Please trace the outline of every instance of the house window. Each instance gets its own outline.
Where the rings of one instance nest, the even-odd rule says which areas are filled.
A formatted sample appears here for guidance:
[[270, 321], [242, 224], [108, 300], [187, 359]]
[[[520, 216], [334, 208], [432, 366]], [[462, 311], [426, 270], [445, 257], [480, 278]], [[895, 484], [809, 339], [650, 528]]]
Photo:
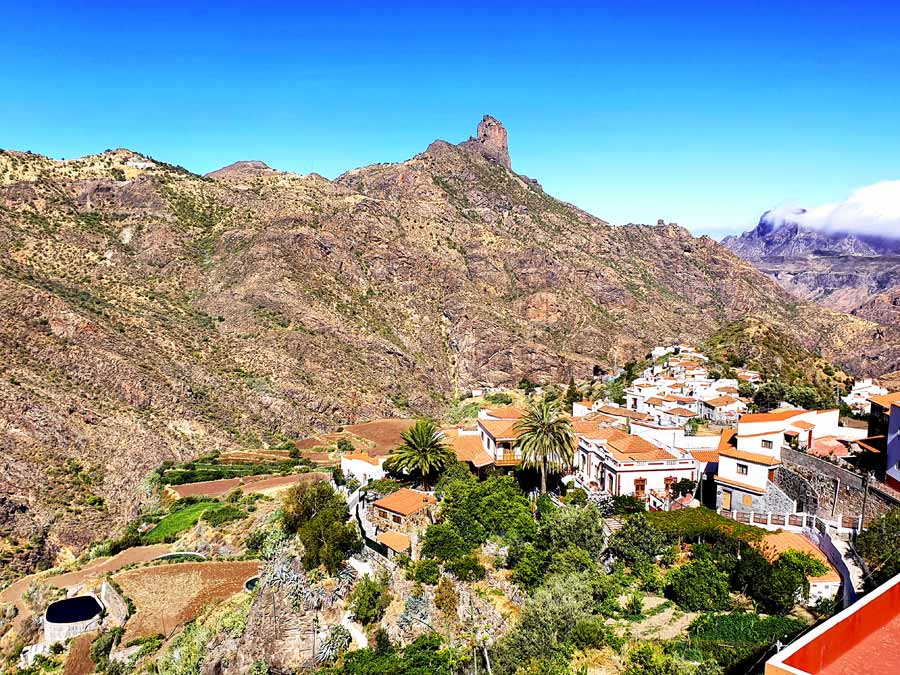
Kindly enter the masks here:
[[381, 518], [387, 519], [387, 515], [386, 511], [380, 509], [377, 511], [377, 515]]
[[646, 489], [646, 478], [638, 478], [634, 480], [635, 493], [637, 497], [643, 497]]
[[392, 519], [394, 523], [399, 524], [403, 521], [402, 520], [400, 516], [396, 515], [394, 515]]
[[742, 502], [743, 506], [747, 507], [751, 507], [752, 505], [752, 496], [748, 495], [743, 495], [742, 500]]
[[737, 474], [740, 475], [748, 475], [748, 465], [738, 463], [737, 466]]
[[773, 442], [770, 440], [763, 440], [762, 443], [762, 448], [767, 449], [772, 449], [773, 447]]

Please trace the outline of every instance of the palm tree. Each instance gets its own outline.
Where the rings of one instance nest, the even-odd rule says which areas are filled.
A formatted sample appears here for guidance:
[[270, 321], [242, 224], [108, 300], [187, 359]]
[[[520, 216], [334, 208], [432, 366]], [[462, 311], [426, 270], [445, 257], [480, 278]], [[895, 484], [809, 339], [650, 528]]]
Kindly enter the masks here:
[[393, 452], [385, 463], [389, 470], [421, 475], [423, 483], [427, 486], [428, 478], [433, 476], [452, 463], [456, 458], [453, 449], [444, 442], [442, 433], [436, 423], [429, 419], [418, 419], [416, 423], [401, 434], [403, 441]]
[[547, 494], [547, 473], [552, 472], [562, 472], [572, 466], [574, 452], [575, 436], [571, 421], [560, 409], [558, 401], [542, 399], [530, 401], [525, 414], [516, 423], [513, 428], [519, 433], [515, 447], [521, 450], [523, 466], [539, 469], [541, 478], [541, 494]]

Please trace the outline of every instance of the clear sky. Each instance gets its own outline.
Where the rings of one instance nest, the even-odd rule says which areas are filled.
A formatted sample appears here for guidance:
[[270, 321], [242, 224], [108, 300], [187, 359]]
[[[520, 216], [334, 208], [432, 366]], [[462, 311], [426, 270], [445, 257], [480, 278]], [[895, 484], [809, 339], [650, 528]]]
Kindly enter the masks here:
[[508, 127], [513, 168], [541, 181], [547, 191], [615, 223], [671, 220], [715, 236], [752, 226], [762, 211], [787, 200], [809, 206], [845, 198], [854, 188], [900, 176], [900, 2], [627, 2], [571, 4], [483, 1], [477, 3], [297, 2], [34, 2], [3, 2], [0, 59], [0, 146], [69, 158], [122, 145], [202, 173], [240, 159], [260, 159], [277, 168], [332, 177], [361, 164], [408, 159], [437, 137], [456, 142], [470, 136], [482, 114], [491, 113]]

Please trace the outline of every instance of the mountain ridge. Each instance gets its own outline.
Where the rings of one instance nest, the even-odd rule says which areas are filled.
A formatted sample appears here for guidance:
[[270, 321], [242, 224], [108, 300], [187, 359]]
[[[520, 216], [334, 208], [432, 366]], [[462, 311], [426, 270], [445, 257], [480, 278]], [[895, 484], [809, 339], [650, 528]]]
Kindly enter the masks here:
[[0, 157], [0, 449], [5, 468], [0, 477], [0, 535], [22, 569], [66, 552], [74, 554], [145, 506], [141, 483], [163, 460], [186, 460], [209, 451], [274, 444], [367, 417], [439, 413], [458, 391], [479, 383], [513, 384], [522, 379], [586, 379], [643, 354], [655, 343], [677, 339], [700, 342], [722, 326], [750, 314], [759, 315], [805, 346], [860, 372], [886, 372], [900, 364], [899, 338], [867, 321], [799, 301], [709, 237], [697, 238], [675, 224], [616, 226], [546, 194], [538, 183], [506, 167], [505, 133], [493, 128], [489, 145], [437, 141], [407, 161], [352, 169], [332, 181], [315, 174], [300, 175], [240, 161], [204, 177], [124, 148], [68, 161], [3, 150]]

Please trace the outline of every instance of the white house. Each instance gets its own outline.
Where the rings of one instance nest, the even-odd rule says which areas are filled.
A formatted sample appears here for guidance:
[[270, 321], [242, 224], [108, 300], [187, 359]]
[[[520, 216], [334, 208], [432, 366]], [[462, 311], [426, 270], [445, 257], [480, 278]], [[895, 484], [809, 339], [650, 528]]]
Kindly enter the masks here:
[[669, 494], [672, 485], [682, 479], [696, 480], [696, 468], [694, 460], [689, 456], [680, 458], [638, 436], [630, 435], [612, 426], [579, 435], [575, 460], [577, 482], [591, 492], [603, 492], [614, 495], [632, 495], [642, 499], [649, 498], [649, 493]]
[[383, 466], [384, 462], [388, 455], [374, 456], [360, 450], [341, 455], [340, 466], [345, 477], [354, 477], [360, 484], [364, 485], [373, 480], [378, 480], [385, 477], [387, 473]]
[[815, 438], [839, 435], [839, 412], [835, 410], [808, 411], [801, 409], [786, 409], [771, 412], [743, 415], [738, 422], [737, 431], [725, 447], [720, 447], [717, 477], [717, 504], [721, 509], [781, 513], [793, 511], [796, 505], [775, 483], [777, 467], [781, 464], [781, 449], [786, 446], [802, 449], [811, 447]]
[[849, 394], [842, 397], [842, 401], [858, 414], [867, 415], [871, 412], [871, 406], [870, 397], [888, 394], [888, 390], [878, 385], [871, 378], [867, 378], [855, 382]]

